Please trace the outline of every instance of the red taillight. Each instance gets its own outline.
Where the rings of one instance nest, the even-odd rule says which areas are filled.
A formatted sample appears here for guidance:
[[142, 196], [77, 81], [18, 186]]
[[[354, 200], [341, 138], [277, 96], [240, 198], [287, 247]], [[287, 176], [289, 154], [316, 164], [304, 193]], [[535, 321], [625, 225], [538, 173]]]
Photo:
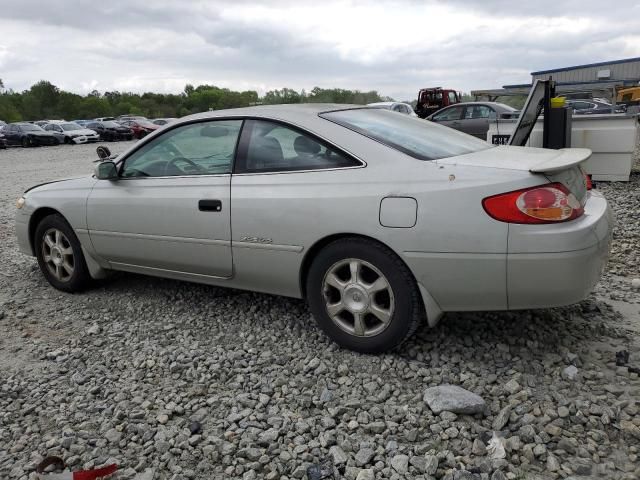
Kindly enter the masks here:
[[582, 215], [584, 211], [580, 203], [572, 193], [561, 183], [552, 183], [492, 196], [484, 199], [482, 203], [484, 209], [491, 217], [499, 221], [510, 223], [533, 224], [541, 224], [562, 222], [572, 220]]
[[586, 187], [587, 191], [592, 190], [593, 186], [591, 175], [585, 173], [585, 177]]

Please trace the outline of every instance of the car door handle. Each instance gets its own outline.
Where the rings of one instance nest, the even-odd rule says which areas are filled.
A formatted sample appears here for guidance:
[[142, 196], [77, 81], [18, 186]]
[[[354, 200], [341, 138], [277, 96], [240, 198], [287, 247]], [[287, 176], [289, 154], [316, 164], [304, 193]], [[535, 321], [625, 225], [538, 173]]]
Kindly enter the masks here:
[[219, 200], [212, 200], [202, 199], [204, 200], [199, 200], [198, 205], [200, 211], [211, 212], [220, 212], [222, 208], [222, 202]]

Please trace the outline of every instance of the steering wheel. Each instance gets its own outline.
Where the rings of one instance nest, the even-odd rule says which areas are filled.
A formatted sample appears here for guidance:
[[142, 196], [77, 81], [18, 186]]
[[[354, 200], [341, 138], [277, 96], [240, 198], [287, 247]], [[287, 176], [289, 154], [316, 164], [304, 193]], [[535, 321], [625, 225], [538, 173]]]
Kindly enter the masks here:
[[193, 167], [197, 171], [201, 172], [205, 170], [199, 165], [198, 165], [189, 159], [184, 157], [175, 157], [167, 162], [165, 169], [165, 175], [168, 175], [169, 169], [172, 166], [177, 168], [186, 174], [186, 172], [175, 165], [178, 161], [182, 161]]

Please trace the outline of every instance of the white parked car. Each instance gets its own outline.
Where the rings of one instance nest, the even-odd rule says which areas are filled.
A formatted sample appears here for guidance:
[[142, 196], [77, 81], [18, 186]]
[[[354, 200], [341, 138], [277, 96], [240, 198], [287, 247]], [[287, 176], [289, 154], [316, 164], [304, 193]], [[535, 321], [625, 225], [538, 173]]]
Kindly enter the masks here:
[[370, 103], [366, 105], [370, 107], [381, 108], [386, 109], [411, 116], [417, 116], [412, 106], [406, 103], [396, 102], [386, 101], [388, 102], [380, 102]]
[[380, 352], [401, 344], [423, 320], [433, 327], [444, 312], [541, 308], [577, 303], [586, 297], [598, 280], [608, 255], [613, 219], [606, 200], [598, 191], [590, 190], [580, 164], [592, 154], [588, 149], [552, 150], [494, 145], [429, 121], [381, 109], [358, 106], [312, 104], [264, 106], [201, 113], [181, 119], [146, 136], [115, 159], [102, 149], [105, 159], [96, 165], [95, 175], [43, 184], [27, 190], [17, 202], [16, 230], [20, 251], [37, 257], [42, 273], [55, 288], [71, 292], [80, 291], [109, 270], [127, 271], [306, 299], [320, 327], [340, 345], [363, 352]]
[[46, 124], [43, 130], [50, 131], [57, 138], [60, 143], [71, 144], [79, 144], [96, 142], [100, 140], [100, 136], [93, 130], [85, 128], [73, 122], [54, 122]]

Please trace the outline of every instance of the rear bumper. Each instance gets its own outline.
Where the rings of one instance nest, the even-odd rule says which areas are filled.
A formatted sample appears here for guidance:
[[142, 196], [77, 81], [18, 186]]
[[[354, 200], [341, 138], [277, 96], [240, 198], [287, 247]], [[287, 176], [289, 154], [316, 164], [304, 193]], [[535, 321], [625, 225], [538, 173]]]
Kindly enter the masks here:
[[566, 223], [542, 226], [522, 225], [509, 225], [509, 252], [507, 256], [507, 292], [509, 309], [545, 308], [576, 303], [587, 297], [599, 279], [608, 259], [612, 232], [614, 224], [613, 216], [605, 198], [599, 192], [592, 192], [585, 206], [585, 214], [579, 219]]
[[576, 303], [587, 297], [599, 279], [608, 258], [614, 219], [606, 201], [601, 194], [593, 192], [585, 207], [585, 215], [576, 220], [560, 224], [540, 225], [525, 225], [509, 224], [508, 253], [441, 253], [405, 251], [402, 256], [419, 283], [442, 311], [478, 311], [539, 308], [546, 308]]

